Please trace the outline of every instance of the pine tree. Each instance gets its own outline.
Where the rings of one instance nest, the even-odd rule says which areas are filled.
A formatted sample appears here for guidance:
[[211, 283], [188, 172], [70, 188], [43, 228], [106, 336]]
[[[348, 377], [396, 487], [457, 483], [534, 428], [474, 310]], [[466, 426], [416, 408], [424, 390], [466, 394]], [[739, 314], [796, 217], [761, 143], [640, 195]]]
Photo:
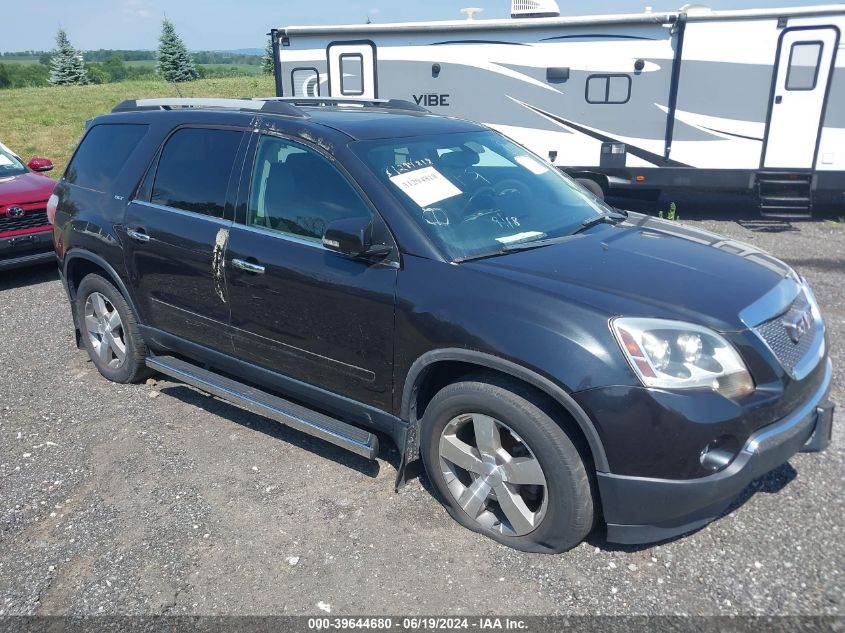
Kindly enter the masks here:
[[173, 23], [165, 18], [162, 24], [162, 32], [159, 40], [160, 44], [157, 55], [157, 74], [167, 81], [172, 82], [183, 82], [197, 79], [198, 74], [193, 61], [181, 39], [176, 32]]
[[269, 36], [262, 60], [262, 72], [267, 75], [271, 75], [274, 74], [274, 55], [273, 51], [272, 38]]
[[64, 30], [59, 28], [56, 38], [57, 47], [50, 60], [50, 75], [48, 80], [51, 85], [88, 85], [90, 81], [82, 56], [71, 44]]

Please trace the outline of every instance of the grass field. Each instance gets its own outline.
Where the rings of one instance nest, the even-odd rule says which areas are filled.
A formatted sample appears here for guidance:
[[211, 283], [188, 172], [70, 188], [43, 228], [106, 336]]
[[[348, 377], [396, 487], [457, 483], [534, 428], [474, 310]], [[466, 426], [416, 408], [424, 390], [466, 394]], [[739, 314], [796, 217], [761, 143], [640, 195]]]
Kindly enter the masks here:
[[[210, 69], [237, 69], [243, 72], [256, 75], [261, 73], [261, 66], [257, 64], [195, 64], [199, 67]], [[157, 62], [154, 60], [132, 60], [124, 63], [128, 66], [137, 66], [154, 68]]]
[[[86, 86], [31, 88], [4, 90], [0, 94], [0, 140], [19, 154], [26, 161], [34, 155], [46, 156], [54, 162], [56, 168], [51, 174], [57, 178], [62, 172], [83, 131], [86, 119], [110, 111], [116, 104], [126, 99], [153, 97], [179, 96], [173, 85], [159, 80], [150, 80]], [[270, 96], [275, 94], [272, 76], [258, 75], [256, 76], [199, 80], [177, 85], [183, 97], [221, 97]]]
[[2, 56], [0, 59], [0, 63], [4, 64], [21, 63], [39, 63], [39, 58], [16, 56]]

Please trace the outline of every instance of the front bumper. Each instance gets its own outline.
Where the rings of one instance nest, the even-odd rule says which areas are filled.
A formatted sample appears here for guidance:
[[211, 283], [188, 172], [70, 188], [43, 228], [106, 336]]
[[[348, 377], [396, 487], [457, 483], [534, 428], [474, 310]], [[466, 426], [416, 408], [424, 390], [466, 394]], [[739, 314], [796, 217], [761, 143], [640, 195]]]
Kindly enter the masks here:
[[56, 258], [53, 243], [51, 229], [39, 232], [9, 237], [0, 237], [0, 270], [4, 270], [48, 262], [55, 262]]
[[628, 544], [647, 543], [667, 539], [696, 529], [717, 518], [750, 482], [788, 461], [798, 451], [815, 452], [824, 450], [830, 444], [834, 406], [828, 399], [833, 366], [827, 359], [824, 378], [812, 396], [787, 416], [751, 435], [740, 452], [725, 469], [712, 475], [694, 479], [672, 480], [597, 473], [599, 489], [606, 522], [608, 541]]

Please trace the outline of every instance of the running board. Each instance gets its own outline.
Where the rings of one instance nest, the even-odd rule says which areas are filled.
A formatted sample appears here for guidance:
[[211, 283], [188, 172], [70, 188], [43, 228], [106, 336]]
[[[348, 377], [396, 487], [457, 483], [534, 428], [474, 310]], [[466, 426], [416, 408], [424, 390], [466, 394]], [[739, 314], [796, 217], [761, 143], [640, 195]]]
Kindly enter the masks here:
[[370, 432], [247, 385], [172, 356], [150, 356], [145, 359], [148, 367], [259, 415], [265, 416], [299, 431], [319, 438], [371, 460], [377, 458], [379, 447], [378, 438]]

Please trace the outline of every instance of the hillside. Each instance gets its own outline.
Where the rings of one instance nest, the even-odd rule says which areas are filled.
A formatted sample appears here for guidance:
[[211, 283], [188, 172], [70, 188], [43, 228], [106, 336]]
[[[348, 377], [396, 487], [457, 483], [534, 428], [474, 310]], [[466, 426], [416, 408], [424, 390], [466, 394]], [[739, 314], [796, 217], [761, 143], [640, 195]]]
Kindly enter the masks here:
[[[3, 91], [0, 101], [0, 141], [15, 150], [27, 162], [34, 154], [49, 157], [57, 167], [52, 173], [56, 178], [61, 174], [83, 131], [85, 121], [93, 116], [110, 111], [116, 104], [126, 99], [169, 96], [179, 96], [172, 84], [157, 80], [133, 81], [86, 86], [11, 89]], [[217, 97], [270, 96], [274, 94], [273, 77], [260, 75], [256, 76], [199, 80], [179, 85], [178, 89], [184, 97]]]

